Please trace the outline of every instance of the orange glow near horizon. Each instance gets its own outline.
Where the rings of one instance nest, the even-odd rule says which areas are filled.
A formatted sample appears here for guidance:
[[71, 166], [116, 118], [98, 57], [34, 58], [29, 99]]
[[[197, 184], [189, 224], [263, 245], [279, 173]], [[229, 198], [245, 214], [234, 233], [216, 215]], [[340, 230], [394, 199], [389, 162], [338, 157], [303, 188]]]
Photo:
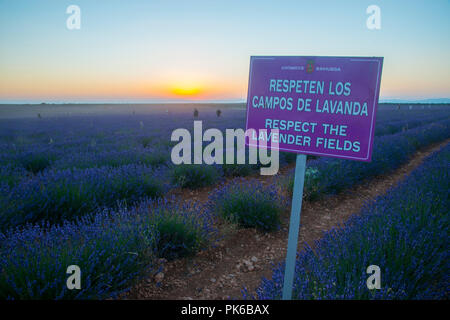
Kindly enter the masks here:
[[178, 99], [198, 100], [233, 99], [244, 99], [247, 88], [246, 78], [244, 81], [226, 81], [215, 79], [203, 79], [201, 80], [193, 78], [185, 77], [181, 80], [182, 77], [175, 77], [179, 80], [172, 81], [166, 77], [162, 81], [145, 83], [140, 85], [138, 91], [140, 97], [171, 99], [177, 100]]
[[178, 87], [174, 87], [170, 90], [171, 92], [172, 93], [177, 96], [191, 96], [189, 97], [198, 96], [202, 91], [202, 89], [198, 87], [180, 87], [176, 86]]
[[[225, 74], [200, 68], [191, 68], [182, 64], [170, 68], [163, 65], [152, 68], [148, 67], [137, 69], [110, 69], [108, 64], [101, 69], [90, 67], [78, 68], [74, 66], [60, 63], [54, 65], [36, 64], [29, 60], [19, 68], [11, 64], [4, 65], [0, 76], [0, 99], [35, 100], [87, 100], [92, 99], [131, 100], [135, 99], [150, 100], [190, 100], [194, 101], [211, 100], [229, 100], [246, 99], [248, 80], [248, 70], [241, 69], [237, 72]], [[421, 70], [421, 77], [416, 76], [415, 62], [407, 60], [404, 67], [388, 60], [383, 70], [381, 85], [380, 99], [389, 98], [401, 98], [408, 97], [414, 99], [442, 97], [447, 97], [449, 93], [448, 85], [449, 75], [445, 68], [439, 69], [439, 60], [433, 61], [428, 64], [428, 68]]]
[[[247, 90], [247, 77], [221, 78], [209, 74], [168, 72], [164, 74], [157, 74], [131, 75], [123, 77], [85, 72], [67, 78], [52, 69], [43, 70], [28, 70], [28, 75], [10, 70], [6, 73], [6, 77], [0, 77], [0, 99], [38, 99], [44, 101], [50, 99], [70, 99], [158, 99], [181, 100], [224, 100], [245, 99]], [[429, 77], [433, 76], [433, 82], [407, 73], [406, 77], [401, 71], [393, 71], [387, 68], [381, 83], [380, 98], [400, 98], [406, 96], [413, 98], [438, 97], [448, 95], [448, 75], [444, 72], [430, 72]]]

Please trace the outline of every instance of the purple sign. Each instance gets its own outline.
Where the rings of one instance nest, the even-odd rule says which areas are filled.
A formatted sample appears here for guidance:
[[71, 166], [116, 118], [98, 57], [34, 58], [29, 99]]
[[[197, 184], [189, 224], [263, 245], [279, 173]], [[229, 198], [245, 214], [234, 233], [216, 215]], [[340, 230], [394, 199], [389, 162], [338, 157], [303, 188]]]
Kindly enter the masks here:
[[[249, 137], [247, 145], [256, 146], [259, 141], [265, 140], [268, 146], [278, 142], [278, 149], [284, 151], [364, 161], [371, 161], [376, 111], [379, 93], [383, 58], [377, 57], [331, 57], [309, 56], [252, 56], [250, 63], [250, 72], [247, 102], [247, 120], [246, 129], [256, 129]], [[278, 128], [278, 133], [271, 131]], [[267, 132], [259, 131], [266, 128]]]

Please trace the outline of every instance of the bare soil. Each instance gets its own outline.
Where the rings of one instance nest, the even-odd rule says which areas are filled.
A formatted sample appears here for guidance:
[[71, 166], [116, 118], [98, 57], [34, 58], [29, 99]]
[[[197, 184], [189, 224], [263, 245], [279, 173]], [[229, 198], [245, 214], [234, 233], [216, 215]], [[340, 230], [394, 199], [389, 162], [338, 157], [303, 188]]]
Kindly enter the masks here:
[[[223, 223], [219, 227], [223, 239], [215, 245], [190, 257], [168, 262], [162, 260], [161, 271], [158, 275], [151, 274], [125, 294], [122, 299], [217, 299], [243, 298], [241, 291], [245, 286], [251, 294], [259, 286], [262, 277], [270, 278], [274, 267], [284, 261], [286, 253], [290, 208], [286, 208], [281, 228], [277, 232], [265, 233], [252, 229], [240, 229], [233, 225]], [[366, 202], [386, 193], [390, 189], [401, 181], [429, 155], [450, 142], [449, 138], [444, 142], [430, 146], [416, 153], [409, 162], [389, 174], [380, 176], [360, 184], [337, 195], [331, 196], [312, 202], [304, 201], [301, 216], [301, 226], [299, 240], [299, 250], [307, 243], [312, 246], [322, 237], [324, 233], [332, 228], [339, 227], [353, 214], [357, 214]], [[204, 188], [196, 191], [176, 190], [172, 193], [181, 199], [205, 202], [213, 188]], [[273, 177], [257, 176], [249, 179], [257, 179], [266, 184], [273, 182]], [[281, 169], [280, 175], [285, 174], [293, 165]]]

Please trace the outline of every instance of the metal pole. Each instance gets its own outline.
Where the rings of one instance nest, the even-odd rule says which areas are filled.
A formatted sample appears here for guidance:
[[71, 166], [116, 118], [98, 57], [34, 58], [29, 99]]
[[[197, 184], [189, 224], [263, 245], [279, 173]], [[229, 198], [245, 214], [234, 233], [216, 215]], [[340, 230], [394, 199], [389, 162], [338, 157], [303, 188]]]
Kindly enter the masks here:
[[292, 297], [293, 285], [297, 248], [298, 238], [300, 223], [301, 210], [303, 193], [306, 164], [306, 155], [301, 154], [297, 154], [296, 163], [294, 182], [292, 205], [289, 227], [288, 247], [287, 250], [282, 299], [285, 300], [290, 300]]

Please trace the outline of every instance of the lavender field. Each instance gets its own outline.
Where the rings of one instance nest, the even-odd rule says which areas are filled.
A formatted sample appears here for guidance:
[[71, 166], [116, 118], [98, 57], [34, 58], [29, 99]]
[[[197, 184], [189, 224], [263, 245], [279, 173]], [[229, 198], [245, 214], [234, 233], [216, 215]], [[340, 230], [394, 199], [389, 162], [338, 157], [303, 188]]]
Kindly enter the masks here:
[[[16, 107], [0, 106], [0, 299], [100, 299], [119, 296], [148, 274], [157, 272], [161, 258], [171, 261], [195, 254], [214, 245], [221, 233], [217, 221], [231, 221], [243, 228], [255, 228], [267, 233], [278, 229], [284, 208], [289, 206], [289, 200], [279, 194], [279, 190], [292, 190], [293, 172], [275, 178], [276, 184], [269, 187], [262, 185], [249, 185], [247, 179], [258, 174], [259, 165], [214, 165], [174, 166], [171, 161], [171, 132], [178, 128], [193, 130], [193, 120], [203, 120], [203, 128], [245, 128], [245, 110], [243, 105], [186, 105], [100, 105], [91, 107], [80, 105], [45, 105]], [[409, 252], [404, 246], [403, 257], [395, 261], [396, 273], [405, 264], [420, 265], [419, 276], [387, 277], [392, 289], [375, 295], [363, 291], [359, 274], [351, 278], [340, 277], [341, 269], [328, 269], [331, 263], [340, 265], [363, 258], [343, 254], [316, 261], [311, 260], [309, 251], [299, 258], [297, 288], [306, 288], [297, 298], [448, 298], [447, 242], [437, 241], [435, 236], [445, 240], [448, 234], [448, 147], [409, 180], [410, 186], [402, 186], [388, 198], [382, 200], [392, 217], [392, 229], [411, 237], [414, 229], [425, 234], [416, 242], [419, 249]], [[328, 196], [344, 192], [365, 181], [390, 172], [408, 162], [415, 152], [450, 137], [450, 108], [445, 105], [379, 105], [372, 162], [368, 163], [313, 157], [309, 159], [305, 187], [307, 201], [323, 201]], [[168, 196], [174, 189], [189, 190], [211, 187], [208, 203], [189, 201]], [[424, 203], [414, 200], [420, 184], [427, 185], [425, 201], [436, 204], [416, 218], [406, 219], [397, 204], [413, 212]], [[83, 289], [69, 291], [65, 285], [67, 265], [78, 265], [83, 271]], [[367, 218], [352, 221], [350, 229], [360, 231], [373, 224], [380, 206], [367, 207]], [[279, 283], [264, 281], [256, 298], [279, 298]], [[381, 255], [388, 265], [393, 264], [382, 255], [392, 249], [381, 250], [378, 243], [369, 242], [367, 247], [373, 256]], [[327, 246], [331, 237], [352, 241], [353, 234], [348, 231], [328, 235], [322, 246]], [[435, 290], [417, 292], [417, 286], [410, 287], [404, 283], [412, 279], [425, 288], [432, 282]], [[280, 157], [281, 167], [288, 166], [295, 161], [295, 155], [283, 152]], [[371, 230], [372, 236], [392, 247], [395, 239]], [[345, 283], [343, 290], [330, 290], [329, 285], [338, 282]], [[443, 222], [424, 225], [426, 220], [437, 217]], [[276, 269], [274, 281], [281, 281], [281, 269]], [[434, 261], [421, 264], [431, 251]], [[345, 292], [353, 285], [359, 290], [357, 294]], [[323, 285], [311, 288], [313, 279]], [[443, 286], [434, 286], [437, 280], [445, 282]], [[224, 185], [230, 179], [236, 183]], [[439, 180], [430, 176], [440, 174]]]

